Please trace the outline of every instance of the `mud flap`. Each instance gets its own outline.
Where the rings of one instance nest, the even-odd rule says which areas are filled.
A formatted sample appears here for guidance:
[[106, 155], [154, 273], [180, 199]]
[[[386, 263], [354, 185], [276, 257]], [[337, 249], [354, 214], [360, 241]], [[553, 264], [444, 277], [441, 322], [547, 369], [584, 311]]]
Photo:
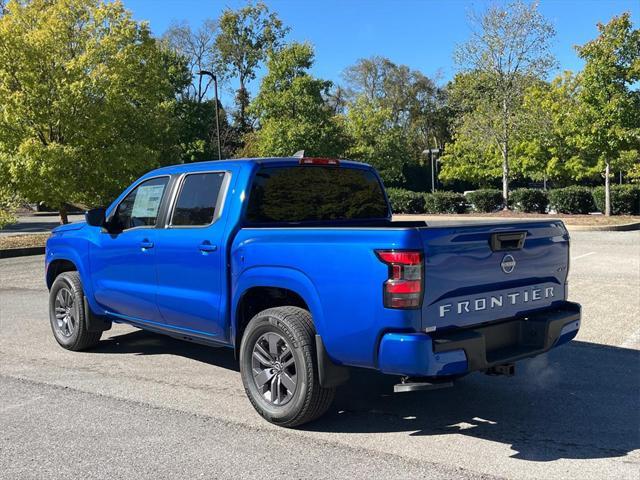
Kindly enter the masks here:
[[316, 334], [315, 336], [319, 381], [322, 387], [327, 388], [333, 388], [343, 384], [349, 380], [349, 371], [346, 367], [335, 364], [328, 356], [325, 349], [321, 336]]
[[91, 310], [85, 297], [84, 300], [84, 305], [85, 319], [86, 327], [89, 332], [100, 332], [109, 330], [112, 326], [112, 322], [104, 317], [95, 315]]

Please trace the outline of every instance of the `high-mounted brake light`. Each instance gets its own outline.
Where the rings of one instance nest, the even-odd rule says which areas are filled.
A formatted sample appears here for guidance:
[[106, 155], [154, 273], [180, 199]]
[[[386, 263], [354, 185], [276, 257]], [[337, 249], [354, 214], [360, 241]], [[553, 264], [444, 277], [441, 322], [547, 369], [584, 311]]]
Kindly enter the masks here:
[[330, 165], [339, 166], [340, 163], [338, 159], [323, 158], [315, 157], [303, 157], [298, 161], [302, 165]]
[[376, 250], [375, 252], [379, 259], [389, 266], [389, 275], [383, 286], [383, 300], [384, 306], [388, 308], [401, 309], [420, 308], [423, 295], [423, 252], [415, 250]]

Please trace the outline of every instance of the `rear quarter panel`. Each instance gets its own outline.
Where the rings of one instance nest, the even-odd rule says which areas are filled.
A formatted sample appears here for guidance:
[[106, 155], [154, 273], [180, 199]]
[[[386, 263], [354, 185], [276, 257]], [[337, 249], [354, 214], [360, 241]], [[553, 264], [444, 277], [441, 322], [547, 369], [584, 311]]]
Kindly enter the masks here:
[[335, 362], [356, 366], [375, 367], [378, 340], [385, 331], [414, 331], [420, 327], [421, 310], [394, 310], [383, 307], [382, 287], [388, 275], [388, 268], [375, 256], [374, 249], [398, 249], [421, 248], [421, 241], [416, 229], [369, 228], [243, 228], [238, 233], [231, 247], [232, 296], [233, 312], [245, 289], [257, 286], [276, 286], [293, 290], [301, 296], [310, 308], [317, 331], [322, 337], [329, 355]]

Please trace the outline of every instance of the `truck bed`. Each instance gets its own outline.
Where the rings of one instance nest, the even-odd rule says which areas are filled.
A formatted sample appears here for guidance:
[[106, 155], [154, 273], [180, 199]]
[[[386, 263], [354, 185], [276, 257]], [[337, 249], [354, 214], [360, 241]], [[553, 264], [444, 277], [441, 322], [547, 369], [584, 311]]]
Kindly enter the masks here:
[[[568, 235], [562, 221], [546, 221], [472, 224], [431, 227], [422, 222], [368, 222], [355, 225], [341, 225], [339, 221], [316, 224], [240, 228], [231, 246], [232, 291], [241, 291], [243, 286], [235, 282], [252, 272], [259, 272], [272, 283], [283, 267], [297, 279], [295, 287], [310, 305], [318, 331], [324, 339], [328, 355], [350, 365], [370, 367], [375, 366], [378, 340], [387, 331], [437, 332], [483, 324], [551, 307], [565, 298], [565, 286], [568, 263]], [[420, 309], [396, 310], [382, 306], [383, 283], [388, 279], [388, 267], [375, 255], [377, 249], [418, 250], [424, 252], [424, 296]], [[524, 244], [517, 250], [493, 251], [490, 244], [493, 234], [524, 233]], [[506, 273], [500, 268], [505, 255], [511, 255], [515, 261], [514, 271]], [[281, 286], [294, 290], [294, 286], [288, 278]], [[517, 294], [515, 302], [509, 295]], [[315, 304], [313, 298], [323, 299]]]

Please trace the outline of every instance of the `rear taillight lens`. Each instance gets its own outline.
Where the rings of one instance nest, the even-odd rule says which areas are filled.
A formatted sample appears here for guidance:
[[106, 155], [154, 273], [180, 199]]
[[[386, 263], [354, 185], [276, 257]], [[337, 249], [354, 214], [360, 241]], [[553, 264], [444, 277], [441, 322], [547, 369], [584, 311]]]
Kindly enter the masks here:
[[410, 250], [376, 250], [375, 253], [381, 261], [388, 265], [389, 269], [389, 275], [384, 284], [384, 306], [388, 308], [402, 309], [419, 308], [421, 305], [423, 294], [423, 274], [424, 268], [422, 251]]

